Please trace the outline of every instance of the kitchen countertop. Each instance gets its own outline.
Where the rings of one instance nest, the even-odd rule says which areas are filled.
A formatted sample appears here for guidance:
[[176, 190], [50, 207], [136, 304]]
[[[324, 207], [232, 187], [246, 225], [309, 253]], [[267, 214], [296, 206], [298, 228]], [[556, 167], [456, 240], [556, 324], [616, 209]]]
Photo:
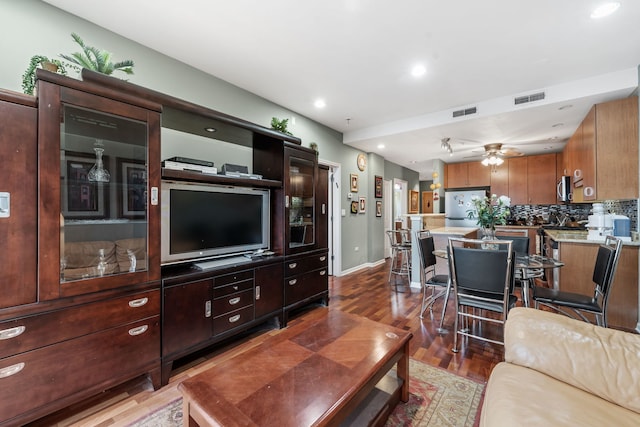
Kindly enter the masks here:
[[436, 228], [429, 230], [432, 235], [440, 234], [441, 235], [451, 235], [464, 236], [471, 233], [477, 232], [479, 229], [476, 227], [439, 227], [441, 228]]
[[[545, 233], [552, 239], [557, 242], [577, 243], [594, 244], [599, 244], [604, 243], [604, 238], [600, 240], [593, 240], [587, 239], [588, 231], [554, 230], [545, 230]], [[623, 245], [628, 246], [640, 246], [640, 242], [636, 241], [623, 241]]]

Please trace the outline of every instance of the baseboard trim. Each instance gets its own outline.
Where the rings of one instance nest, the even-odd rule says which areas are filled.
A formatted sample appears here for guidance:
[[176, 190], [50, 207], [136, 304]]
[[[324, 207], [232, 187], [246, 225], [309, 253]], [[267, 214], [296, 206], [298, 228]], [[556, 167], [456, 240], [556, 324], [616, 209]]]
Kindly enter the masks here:
[[372, 268], [376, 267], [385, 263], [385, 259], [383, 259], [378, 261], [362, 264], [343, 271], [338, 274], [337, 277], [341, 277], [345, 275], [351, 274], [364, 269]]

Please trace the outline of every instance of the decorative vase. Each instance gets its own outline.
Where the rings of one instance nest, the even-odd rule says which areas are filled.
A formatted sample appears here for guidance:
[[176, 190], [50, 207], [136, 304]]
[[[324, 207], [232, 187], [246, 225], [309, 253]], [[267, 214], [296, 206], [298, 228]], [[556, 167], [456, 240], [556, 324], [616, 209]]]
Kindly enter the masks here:
[[[481, 240], [485, 241], [496, 240], [495, 228], [491, 227], [483, 227], [481, 232], [482, 234]], [[497, 244], [482, 243], [480, 248], [487, 250], [497, 250], [499, 249]]]

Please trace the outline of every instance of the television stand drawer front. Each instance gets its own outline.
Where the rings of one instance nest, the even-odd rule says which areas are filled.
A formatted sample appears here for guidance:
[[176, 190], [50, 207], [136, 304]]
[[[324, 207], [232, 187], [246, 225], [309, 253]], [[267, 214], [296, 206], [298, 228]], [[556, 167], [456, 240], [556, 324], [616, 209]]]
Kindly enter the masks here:
[[325, 268], [328, 266], [328, 255], [325, 251], [324, 253], [316, 254], [308, 256], [285, 261], [285, 277], [290, 277], [308, 272], [314, 270]]

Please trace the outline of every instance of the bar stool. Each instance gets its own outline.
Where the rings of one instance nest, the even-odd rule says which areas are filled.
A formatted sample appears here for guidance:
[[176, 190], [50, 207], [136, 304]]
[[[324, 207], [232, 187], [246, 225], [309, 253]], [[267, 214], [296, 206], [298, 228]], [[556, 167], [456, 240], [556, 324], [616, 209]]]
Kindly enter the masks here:
[[388, 280], [390, 284], [393, 276], [394, 280], [395, 291], [398, 292], [398, 278], [406, 277], [407, 281], [407, 285], [410, 285], [411, 263], [410, 265], [411, 255], [411, 249], [410, 234], [409, 230], [398, 229], [400, 230], [387, 230], [386, 233], [389, 239], [392, 251], [391, 258], [391, 263]]

